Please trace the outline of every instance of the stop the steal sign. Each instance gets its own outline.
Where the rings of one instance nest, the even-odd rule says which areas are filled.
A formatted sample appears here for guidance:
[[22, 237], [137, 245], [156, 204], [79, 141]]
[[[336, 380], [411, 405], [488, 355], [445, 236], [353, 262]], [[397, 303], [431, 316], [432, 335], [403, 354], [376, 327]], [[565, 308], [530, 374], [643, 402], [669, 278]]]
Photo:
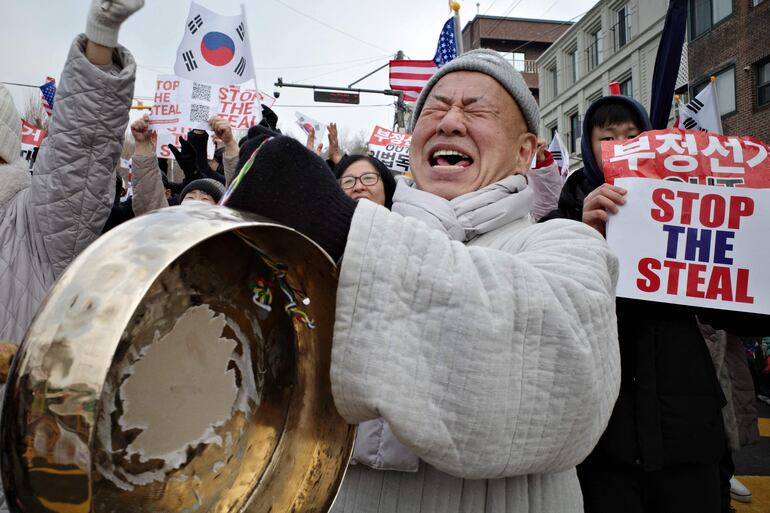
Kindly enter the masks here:
[[621, 207], [618, 214], [611, 216], [607, 228], [607, 242], [620, 260], [620, 273], [616, 296], [702, 307], [770, 314], [770, 189], [735, 188], [707, 186], [676, 181], [642, 178], [617, 178], [615, 184], [628, 190], [627, 204]]

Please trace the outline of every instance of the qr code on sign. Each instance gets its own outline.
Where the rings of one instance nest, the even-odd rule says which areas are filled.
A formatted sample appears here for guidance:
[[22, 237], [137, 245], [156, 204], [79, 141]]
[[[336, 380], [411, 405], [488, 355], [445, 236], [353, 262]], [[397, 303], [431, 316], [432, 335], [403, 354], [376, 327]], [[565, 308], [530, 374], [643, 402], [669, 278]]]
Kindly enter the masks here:
[[190, 108], [190, 122], [200, 122], [204, 123], [207, 122], [210, 116], [209, 113], [210, 111], [208, 106], [196, 104], [192, 104]]
[[192, 98], [193, 100], [210, 101], [211, 99], [211, 86], [209, 85], [197, 83], [193, 82]]

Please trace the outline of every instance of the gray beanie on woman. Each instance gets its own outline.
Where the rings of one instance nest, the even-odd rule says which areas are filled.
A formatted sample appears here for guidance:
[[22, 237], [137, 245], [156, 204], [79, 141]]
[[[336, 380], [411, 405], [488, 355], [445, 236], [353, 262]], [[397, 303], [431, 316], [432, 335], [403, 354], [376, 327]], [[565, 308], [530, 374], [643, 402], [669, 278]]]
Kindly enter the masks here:
[[515, 69], [512, 63], [502, 57], [498, 52], [485, 49], [478, 49], [464, 53], [443, 66], [434, 74], [422, 91], [415, 105], [411, 121], [410, 132], [414, 132], [414, 127], [420, 115], [426, 99], [431, 90], [440, 79], [449, 73], [460, 71], [470, 71], [482, 73], [493, 78], [508, 92], [518, 105], [528, 126], [528, 131], [534, 134], [538, 134], [539, 128], [540, 112], [536, 101], [520, 72]]

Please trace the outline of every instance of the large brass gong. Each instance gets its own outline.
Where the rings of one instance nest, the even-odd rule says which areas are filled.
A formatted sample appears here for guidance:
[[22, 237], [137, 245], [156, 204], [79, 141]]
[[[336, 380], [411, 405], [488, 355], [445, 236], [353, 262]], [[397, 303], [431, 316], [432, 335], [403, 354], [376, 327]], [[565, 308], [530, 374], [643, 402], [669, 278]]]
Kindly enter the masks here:
[[331, 395], [329, 372], [337, 274], [333, 262], [313, 242], [293, 230], [225, 208], [196, 206], [167, 208], [124, 224], [94, 242], [63, 274], [44, 301], [20, 349], [7, 386], [0, 435], [4, 488], [12, 511], [78, 513], [327, 512], [342, 479], [353, 445], [354, 431], [337, 413]]

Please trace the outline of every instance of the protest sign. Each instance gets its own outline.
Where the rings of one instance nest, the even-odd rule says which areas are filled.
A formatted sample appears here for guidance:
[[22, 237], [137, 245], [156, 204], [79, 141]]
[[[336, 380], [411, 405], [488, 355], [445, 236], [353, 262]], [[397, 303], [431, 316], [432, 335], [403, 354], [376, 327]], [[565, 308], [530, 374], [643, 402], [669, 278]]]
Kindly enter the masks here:
[[618, 178], [615, 184], [628, 190], [626, 203], [610, 220], [607, 229], [607, 243], [620, 260], [620, 270], [616, 296], [637, 299], [728, 310], [770, 314], [770, 240], [767, 236], [766, 222], [770, 217], [770, 189], [714, 187], [681, 182], [638, 178]]
[[150, 124], [153, 128], [164, 127], [168, 128], [187, 127], [191, 129], [209, 130], [208, 119], [217, 112], [219, 99], [213, 86], [188, 80], [172, 75], [162, 75], [157, 78], [153, 105], [150, 115]]
[[155, 128], [163, 126], [174, 129], [209, 129], [208, 118], [217, 115], [226, 118], [233, 129], [247, 129], [261, 121], [262, 117], [259, 103], [262, 93], [254, 89], [243, 88], [237, 85], [221, 86], [199, 83], [171, 75], [161, 75], [156, 82], [156, 91], [150, 117], [150, 124]]
[[22, 128], [21, 151], [21, 158], [27, 161], [31, 170], [37, 155], [38, 150], [46, 136], [46, 132], [43, 130], [32, 125], [25, 120], [21, 118]]
[[[166, 128], [159, 128], [157, 131], [156, 154], [157, 157], [174, 159], [175, 157], [168, 147], [169, 143], [180, 149], [179, 138], [182, 137], [186, 137], [190, 129], [184, 128], [174, 128], [170, 129]], [[207, 155], [209, 159], [213, 159], [215, 148], [214, 142], [212, 137], [209, 137], [207, 145]]]
[[269, 94], [259, 90], [259, 102], [269, 108], [272, 108], [276, 101], [276, 98]]
[[725, 136], [705, 132], [669, 129], [645, 132], [633, 139], [621, 142], [609, 141], [602, 142], [602, 156], [605, 179], [611, 184], [618, 177], [638, 177], [661, 178], [683, 182], [731, 187], [770, 188], [770, 147], [755, 138], [749, 137]]
[[722, 136], [705, 132], [671, 129], [646, 132], [628, 141], [602, 143], [602, 160], [606, 180], [627, 189], [627, 204], [621, 207], [618, 214], [611, 216], [607, 228], [607, 242], [620, 259], [620, 274], [617, 296], [687, 305], [766, 314], [770, 313], [770, 266], [765, 265], [770, 257], [770, 239], [764, 236], [766, 220], [770, 214], [770, 166], [768, 146], [751, 137]]
[[235, 85], [224, 87], [218, 87], [218, 95], [219, 104], [216, 110], [217, 114], [227, 119], [230, 125], [234, 129], [241, 129], [245, 130], [259, 123], [262, 119], [260, 103], [264, 95], [255, 89], [248, 89]]
[[400, 173], [406, 173], [410, 168], [409, 151], [412, 135], [403, 133], [395, 132], [376, 125], [370, 139], [368, 145], [369, 155], [374, 157], [382, 162], [392, 171]]

